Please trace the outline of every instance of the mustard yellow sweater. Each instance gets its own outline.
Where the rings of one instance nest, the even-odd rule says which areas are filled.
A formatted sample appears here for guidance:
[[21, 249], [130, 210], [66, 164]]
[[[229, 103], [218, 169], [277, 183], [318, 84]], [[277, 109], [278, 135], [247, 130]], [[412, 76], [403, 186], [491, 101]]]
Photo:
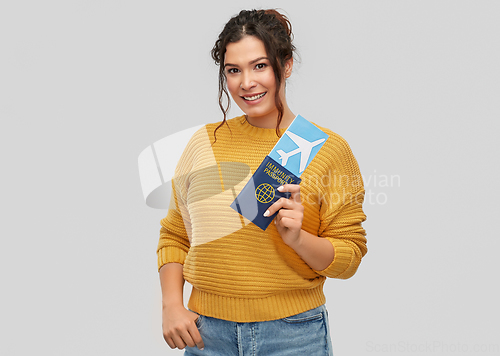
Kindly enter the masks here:
[[167, 216], [162, 220], [158, 248], [158, 267], [174, 261], [183, 264], [184, 278], [194, 287], [187, 307], [202, 315], [238, 322], [252, 322], [278, 319], [303, 312], [325, 303], [323, 287], [326, 277], [349, 279], [354, 274], [367, 251], [365, 233], [360, 223], [366, 219], [362, 209], [364, 190], [358, 165], [348, 145], [343, 138], [329, 130], [319, 127], [330, 136], [302, 175], [301, 190], [302, 203], [305, 209], [302, 228], [308, 232], [329, 240], [334, 247], [335, 257], [330, 266], [321, 271], [313, 270], [288, 246], [283, 242], [273, 223], [264, 231], [231, 209], [230, 204], [278, 140], [275, 129], [263, 129], [251, 125], [242, 116], [231, 119], [217, 131], [217, 141], [213, 146], [215, 124], [206, 125], [191, 138], [178, 164], [172, 184], [172, 199]]

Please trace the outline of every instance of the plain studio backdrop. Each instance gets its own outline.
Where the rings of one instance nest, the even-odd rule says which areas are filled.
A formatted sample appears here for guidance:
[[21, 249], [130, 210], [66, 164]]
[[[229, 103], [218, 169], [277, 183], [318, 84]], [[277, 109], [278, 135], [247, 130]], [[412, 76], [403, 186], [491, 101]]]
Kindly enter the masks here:
[[[348, 280], [328, 280], [325, 286], [335, 355], [499, 355], [498, 323], [499, 315], [498, 263], [499, 235], [497, 229], [499, 190], [498, 140], [500, 112], [500, 3], [496, 1], [181, 1], [93, 1], [4, 1], [0, 7], [0, 98], [2, 181], [0, 355], [181, 355], [180, 351], [168, 349], [161, 332], [161, 305], [156, 256], [160, 220], [167, 212], [145, 206], [136, 162], [141, 151], [159, 139], [196, 125], [222, 120], [217, 101], [217, 68], [208, 54], [224, 24], [243, 8], [283, 8], [292, 22], [300, 58], [286, 87], [291, 110], [344, 136], [359, 161], [367, 192], [365, 207], [369, 251], [355, 276]], [[234, 105], [230, 117], [241, 114]]]

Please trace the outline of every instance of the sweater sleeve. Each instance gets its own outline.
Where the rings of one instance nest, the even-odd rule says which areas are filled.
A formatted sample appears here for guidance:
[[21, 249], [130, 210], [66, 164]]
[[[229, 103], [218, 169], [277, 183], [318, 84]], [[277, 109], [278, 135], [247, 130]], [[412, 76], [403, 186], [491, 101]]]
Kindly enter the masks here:
[[183, 264], [188, 253], [190, 246], [189, 238], [185, 226], [183, 216], [180, 210], [177, 194], [175, 187], [174, 180], [172, 180], [172, 188], [171, 203], [166, 217], [161, 220], [160, 236], [157, 250], [158, 262], [158, 269], [165, 264], [173, 262]]
[[169, 209], [166, 217], [161, 220], [160, 238], [157, 249], [158, 265], [158, 270], [163, 264], [174, 262], [183, 264], [186, 258], [190, 248], [191, 224], [187, 200], [190, 173], [192, 169], [199, 146], [199, 142], [203, 140], [206, 135], [206, 129], [203, 127], [196, 132], [191, 138], [187, 144], [176, 166], [174, 176], [171, 181], [172, 183], [172, 191]]
[[325, 270], [315, 272], [321, 275], [332, 278], [347, 279], [354, 275], [361, 262], [362, 257], [367, 253], [367, 246], [366, 233], [362, 226], [362, 222], [367, 220], [362, 208], [365, 192], [361, 175], [357, 162], [348, 145], [342, 138], [337, 137], [338, 149], [331, 155], [333, 164], [330, 168], [337, 175], [325, 192], [328, 198], [323, 200], [320, 209], [320, 222], [319, 236], [328, 239], [334, 247], [334, 260]]

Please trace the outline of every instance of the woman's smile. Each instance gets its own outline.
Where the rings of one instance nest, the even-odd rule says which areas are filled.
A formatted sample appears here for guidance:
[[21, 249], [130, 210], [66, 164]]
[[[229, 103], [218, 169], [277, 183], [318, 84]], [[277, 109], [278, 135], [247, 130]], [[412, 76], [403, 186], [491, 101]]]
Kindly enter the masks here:
[[266, 94], [266, 92], [258, 94], [249, 94], [241, 97], [249, 104], [256, 104], [260, 102], [259, 99], [263, 98]]

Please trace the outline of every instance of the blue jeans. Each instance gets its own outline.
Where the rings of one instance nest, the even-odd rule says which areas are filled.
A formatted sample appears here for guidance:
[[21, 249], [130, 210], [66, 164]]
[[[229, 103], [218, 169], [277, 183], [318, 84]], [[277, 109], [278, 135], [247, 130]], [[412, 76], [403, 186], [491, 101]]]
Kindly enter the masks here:
[[203, 355], [208, 356], [293, 356], [301, 355], [314, 356], [329, 356], [333, 355], [326, 307], [323, 305], [314, 309], [289, 317], [272, 321], [240, 323], [202, 316], [197, 320], [197, 325], [205, 345], [203, 352], [195, 347], [186, 347], [185, 356]]

